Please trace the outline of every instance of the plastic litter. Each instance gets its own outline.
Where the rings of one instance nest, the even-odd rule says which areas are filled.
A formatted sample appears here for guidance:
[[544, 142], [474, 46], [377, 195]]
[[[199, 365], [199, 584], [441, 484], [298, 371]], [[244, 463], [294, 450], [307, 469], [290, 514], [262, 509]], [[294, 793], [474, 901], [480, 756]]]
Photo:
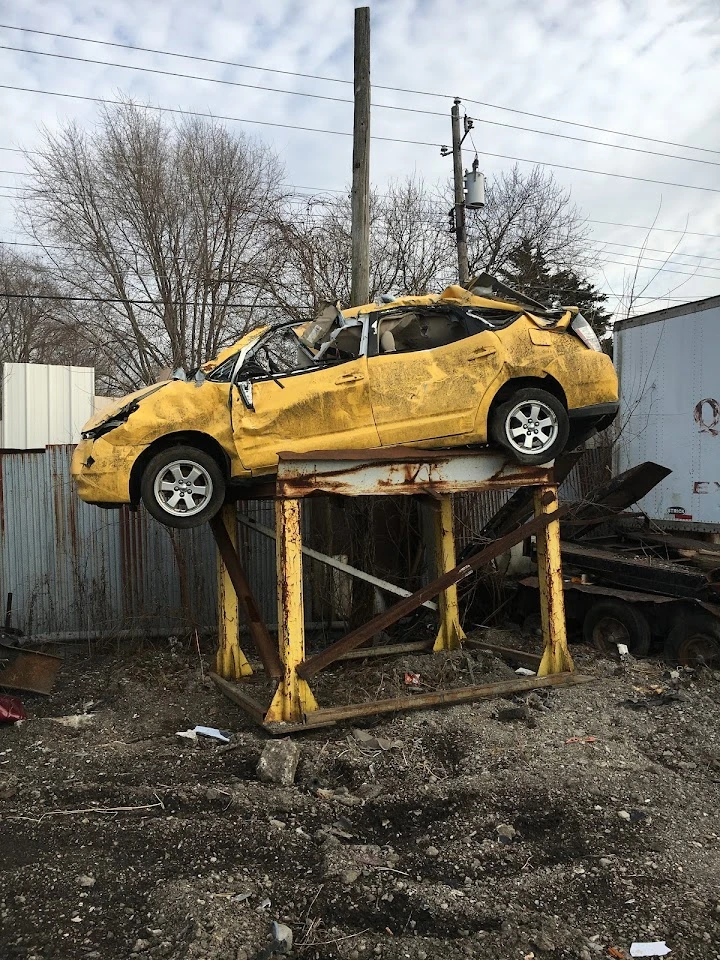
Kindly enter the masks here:
[[14, 723], [26, 719], [26, 714], [22, 703], [19, 698], [5, 695], [0, 695], [0, 723]]
[[536, 672], [527, 668], [523, 667], [519, 667], [514, 671], [517, 675], [525, 677], [531, 677], [536, 675]]
[[660, 957], [668, 954], [672, 951], [667, 946], [665, 941], [657, 941], [653, 942], [633, 942], [630, 948], [630, 953], [631, 957]]
[[207, 737], [218, 740], [223, 743], [230, 743], [230, 735], [217, 729], [200, 725], [194, 727], [184, 731], [179, 731], [175, 734], [179, 737], [190, 740], [196, 740], [198, 735]]

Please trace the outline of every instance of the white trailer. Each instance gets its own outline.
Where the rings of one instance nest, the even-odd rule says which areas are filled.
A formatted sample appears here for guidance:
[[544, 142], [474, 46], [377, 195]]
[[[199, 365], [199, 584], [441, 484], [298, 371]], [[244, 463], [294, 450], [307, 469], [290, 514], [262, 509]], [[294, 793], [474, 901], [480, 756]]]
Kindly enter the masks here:
[[615, 324], [614, 358], [620, 381], [620, 411], [615, 424], [614, 470], [616, 474], [649, 459], [670, 468], [673, 472], [639, 503], [646, 513], [662, 527], [720, 533], [720, 295], [710, 298], [630, 318]]

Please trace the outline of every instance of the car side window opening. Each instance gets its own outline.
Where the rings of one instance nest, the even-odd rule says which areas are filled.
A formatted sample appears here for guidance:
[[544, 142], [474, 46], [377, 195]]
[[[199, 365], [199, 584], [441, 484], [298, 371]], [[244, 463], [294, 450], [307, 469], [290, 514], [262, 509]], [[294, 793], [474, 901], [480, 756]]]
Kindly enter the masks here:
[[[306, 372], [351, 361], [361, 356], [364, 351], [363, 322], [356, 319], [347, 320], [340, 314], [330, 322], [323, 323], [321, 329], [313, 322], [284, 327], [268, 332], [258, 343], [244, 362], [241, 373], [245, 379], [265, 379]], [[315, 334], [308, 338], [307, 333]]]
[[441, 313], [433, 314], [416, 311], [407, 311], [402, 313], [380, 318], [377, 331], [378, 353], [382, 355], [418, 351], [440, 347], [463, 339], [468, 333], [460, 317]]

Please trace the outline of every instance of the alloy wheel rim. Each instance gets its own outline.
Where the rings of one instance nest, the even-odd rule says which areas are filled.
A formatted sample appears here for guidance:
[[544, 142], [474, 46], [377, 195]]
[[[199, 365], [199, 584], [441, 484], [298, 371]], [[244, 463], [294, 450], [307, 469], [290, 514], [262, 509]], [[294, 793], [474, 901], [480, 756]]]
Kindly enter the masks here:
[[188, 460], [176, 460], [166, 465], [157, 475], [154, 482], [154, 493], [156, 501], [164, 511], [173, 516], [184, 517], [196, 515], [206, 507], [212, 497], [213, 489], [212, 479], [206, 469], [196, 462]]
[[558, 436], [559, 426], [557, 417], [552, 409], [541, 401], [535, 400], [527, 400], [516, 404], [509, 413], [505, 422], [505, 431], [508, 442], [516, 451], [526, 454], [542, 454], [551, 448]]

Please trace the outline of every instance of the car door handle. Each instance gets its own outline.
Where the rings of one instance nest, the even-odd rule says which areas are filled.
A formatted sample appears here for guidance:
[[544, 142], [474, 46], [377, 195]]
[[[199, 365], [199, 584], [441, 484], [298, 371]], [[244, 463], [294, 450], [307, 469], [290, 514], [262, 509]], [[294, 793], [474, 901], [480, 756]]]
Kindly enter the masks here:
[[346, 374], [335, 381], [336, 385], [341, 385], [364, 379], [364, 375], [360, 373], [349, 373], [351, 374]]
[[496, 349], [490, 346], [486, 346], [478, 349], [468, 356], [468, 361], [470, 362], [496, 353]]

